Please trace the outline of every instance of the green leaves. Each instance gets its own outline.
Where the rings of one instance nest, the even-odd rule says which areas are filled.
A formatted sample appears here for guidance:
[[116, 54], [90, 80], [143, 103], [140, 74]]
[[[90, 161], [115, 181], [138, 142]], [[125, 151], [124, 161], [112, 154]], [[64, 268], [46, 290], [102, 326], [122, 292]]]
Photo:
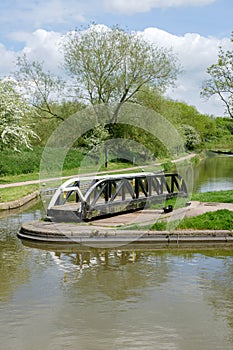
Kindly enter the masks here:
[[93, 105], [104, 103], [116, 103], [116, 108], [114, 117], [114, 121], [116, 121], [118, 111], [122, 103], [129, 101], [133, 101], [135, 94], [139, 91], [146, 85], [155, 87], [161, 91], [163, 91], [175, 81], [178, 70], [176, 63], [176, 58], [171, 51], [162, 48], [158, 48], [144, 40], [142, 37], [135, 33], [128, 33], [116, 27], [110, 29], [104, 26], [98, 26], [90, 25], [87, 30], [77, 30], [66, 35], [63, 45], [64, 59], [64, 67], [67, 73], [75, 80], [77, 85], [82, 93], [82, 97]]
[[[210, 79], [204, 81], [203, 86], [201, 92], [201, 96], [208, 99], [212, 96], [217, 95], [221, 101], [225, 104], [226, 109], [225, 110], [226, 114], [233, 118], [233, 49], [225, 51], [220, 47], [219, 50], [218, 61], [216, 64], [212, 64], [207, 70], [207, 72], [210, 76]], [[232, 37], [233, 39], [233, 32]]]
[[65, 120], [62, 116], [56, 113], [53, 108], [53, 102], [57, 100], [60, 96], [64, 97], [64, 88], [65, 84], [63, 80], [50, 72], [45, 72], [43, 66], [43, 62], [34, 61], [30, 62], [25, 55], [18, 57], [17, 62], [18, 70], [15, 74], [15, 77], [20, 84], [23, 88], [23, 92], [26, 92], [29, 97], [29, 100], [32, 106], [34, 106], [39, 113], [44, 113], [44, 118], [56, 118], [61, 120]]

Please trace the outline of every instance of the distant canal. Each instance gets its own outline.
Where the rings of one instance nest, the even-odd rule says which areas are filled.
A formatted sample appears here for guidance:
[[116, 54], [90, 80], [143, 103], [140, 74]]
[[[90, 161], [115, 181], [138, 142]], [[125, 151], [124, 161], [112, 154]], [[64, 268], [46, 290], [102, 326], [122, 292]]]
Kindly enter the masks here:
[[[24, 246], [16, 235], [22, 221], [38, 220], [43, 214], [42, 205], [39, 203], [28, 209], [0, 219], [0, 330], [1, 350], [64, 350], [123, 350], [127, 349], [150, 350], [231, 350], [233, 346], [233, 250], [185, 251], [125, 251], [121, 248], [108, 251], [90, 249], [86, 246], [81, 250], [74, 246], [67, 245], [61, 249], [47, 246]], [[229, 157], [224, 174], [212, 163], [212, 173], [217, 179], [217, 189], [232, 185], [232, 165], [229, 171]], [[198, 174], [200, 181], [200, 190], [206, 189], [211, 182], [209, 176], [205, 176], [202, 168]], [[219, 163], [219, 156], [214, 160]]]
[[233, 155], [222, 155], [212, 154], [200, 163], [194, 170], [195, 179], [194, 184], [194, 191], [201, 192], [213, 191], [226, 190], [233, 189]]

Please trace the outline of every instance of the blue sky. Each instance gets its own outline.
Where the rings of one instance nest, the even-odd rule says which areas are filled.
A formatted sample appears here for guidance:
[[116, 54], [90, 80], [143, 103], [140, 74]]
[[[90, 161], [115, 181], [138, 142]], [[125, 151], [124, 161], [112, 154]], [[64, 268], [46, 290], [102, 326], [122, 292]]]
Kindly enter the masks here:
[[158, 45], [172, 47], [180, 58], [184, 71], [177, 83], [177, 89], [169, 92], [170, 97], [181, 100], [194, 105], [202, 112], [210, 114], [217, 114], [222, 113], [223, 109], [216, 99], [206, 102], [200, 100], [199, 92], [201, 85], [201, 80], [205, 74], [206, 68], [216, 60], [218, 51], [218, 46], [222, 45], [226, 49], [230, 47], [230, 38], [233, 27], [232, 23], [233, 13], [233, 0], [227, 0], [102, 0], [96, 1], [90, 0], [1, 0], [0, 5], [0, 76], [8, 75], [14, 68], [14, 62], [18, 54], [23, 52], [35, 59], [50, 61], [51, 66], [55, 66], [60, 55], [55, 48], [55, 43], [61, 35], [82, 25], [85, 26], [91, 22], [103, 24], [110, 26], [117, 24], [131, 31], [142, 31], [148, 39], [153, 40]]
[[233, 2], [232, 0], [219, 0], [211, 3], [205, 6], [185, 6], [162, 8], [155, 8], [148, 12], [128, 15], [111, 15], [107, 19], [105, 15], [98, 15], [98, 21], [102, 21], [107, 24], [118, 23], [123, 26], [127, 25], [131, 29], [142, 30], [147, 27], [157, 27], [177, 35], [182, 35], [188, 32], [194, 32], [206, 36], [211, 35], [219, 37], [229, 36], [232, 30]]
[[[80, 0], [2, 0], [0, 3], [0, 41], [8, 48], [18, 48], [18, 42], [13, 40], [12, 34], [24, 31], [31, 32], [38, 28], [42, 28], [49, 31], [58, 31], [62, 33], [73, 29], [78, 26], [92, 22], [101, 23], [111, 26], [117, 24], [124, 28], [131, 30], [142, 30], [148, 27], [156, 27], [177, 35], [182, 35], [188, 32], [193, 32], [205, 36], [214, 36], [220, 38], [230, 36], [232, 30], [233, 6], [233, 0], [177, 0], [172, 1], [166, 0], [133, 1], [133, 0], [110, 1], [115, 6], [105, 5], [109, 1]], [[148, 3], [149, 9], [145, 5], [145, 10], [137, 8], [133, 3]], [[126, 3], [131, 3], [131, 6], [125, 7]], [[174, 3], [173, 7], [168, 4]]]

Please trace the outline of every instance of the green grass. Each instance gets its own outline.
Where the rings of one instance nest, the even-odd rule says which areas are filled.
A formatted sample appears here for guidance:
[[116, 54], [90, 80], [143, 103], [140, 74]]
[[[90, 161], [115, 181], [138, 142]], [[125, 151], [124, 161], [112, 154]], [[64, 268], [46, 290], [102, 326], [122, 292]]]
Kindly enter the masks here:
[[[2, 176], [27, 174], [31, 174], [38, 173], [40, 168], [40, 164], [44, 148], [45, 147], [35, 146], [33, 150], [25, 149], [20, 152], [16, 152], [12, 150], [1, 150], [0, 167], [0, 175]], [[84, 155], [80, 149], [71, 148], [68, 152], [64, 160], [64, 164], [63, 165], [64, 169], [70, 169], [77, 168], [81, 163], [83, 159]]]
[[183, 229], [198, 229], [203, 230], [201, 229], [220, 230], [233, 230], [233, 212], [229, 210], [224, 209], [213, 212], [208, 212], [203, 214], [196, 217], [188, 218], [183, 219], [178, 226], [178, 228]]
[[[23, 150], [19, 154], [11, 150], [1, 151], [0, 168], [0, 184], [4, 184], [24, 181], [37, 180], [39, 179], [39, 170], [41, 158], [44, 148], [36, 145], [32, 150]], [[141, 165], [135, 164], [135, 169], [126, 171], [125, 168], [133, 168], [133, 164], [128, 161], [109, 161], [107, 169], [103, 164], [99, 169], [96, 168], [94, 163], [85, 167], [83, 161], [84, 154], [82, 149], [70, 149], [65, 159], [62, 171], [62, 176], [71, 176], [80, 173], [89, 173], [94, 172], [95, 174], [97, 170], [100, 172], [106, 172], [106, 174], [113, 170], [120, 173], [141, 172], [144, 167], [147, 172], [158, 170], [166, 169], [167, 164], [171, 164], [168, 158], [157, 159], [155, 163], [163, 163], [163, 165], [154, 166], [154, 165], [145, 164]], [[51, 171], [51, 177], [52, 175], [52, 169]], [[179, 155], [183, 156], [184, 154]]]
[[39, 174], [37, 173], [32, 173], [28, 174], [14, 175], [1, 176], [0, 179], [0, 184], [5, 184], [21, 182], [25, 181], [38, 180], [39, 178]]
[[[39, 174], [38, 172], [36, 173], [23, 174], [17, 175], [13, 175], [1, 176], [0, 179], [0, 184], [4, 184], [20, 182], [26, 181], [37, 180], [39, 179]], [[119, 173], [123, 173], [120, 170], [130, 166], [125, 164], [124, 165], [116, 163], [106, 168], [101, 168], [99, 171], [107, 172], [105, 173], [108, 174], [110, 170], [116, 170], [116, 175], [117, 173], [118, 168], [119, 169]], [[62, 172], [62, 176], [70, 176], [75, 175], [73, 176], [80, 174], [79, 169], [77, 166], [76, 168], [68, 169], [63, 169]], [[85, 173], [93, 172], [93, 168], [90, 167], [85, 169]], [[136, 170], [126, 171], [125, 172], [125, 173], [130, 172], [140, 172], [140, 169], [136, 168], [134, 169]]]
[[[176, 229], [190, 229], [203, 230], [207, 229], [212, 230], [233, 230], [233, 212], [229, 210], [223, 209], [213, 212], [208, 212], [201, 215], [195, 217], [191, 217], [183, 219], [176, 227]], [[151, 228], [151, 230], [157, 230], [159, 231], [166, 230], [167, 226], [167, 222], [156, 222]], [[175, 227], [175, 222], [174, 225]]]
[[[103, 165], [98, 171], [103, 172], [107, 174], [112, 170], [116, 171], [115, 174], [125, 172], [123, 173], [141, 172], [143, 167], [142, 165], [142, 167], [135, 165], [135, 169], [126, 171], [128, 170], [123, 171], [124, 169], [133, 167], [134, 166], [130, 163], [125, 162], [109, 162], [108, 166], [106, 169]], [[0, 176], [0, 184], [3, 184], [19, 182], [34, 180], [38, 180], [39, 178], [39, 172], [36, 172], [32, 173], [23, 174], [15, 175], [10, 175]], [[62, 176], [67, 176], [78, 175], [78, 174], [95, 172], [96, 170], [94, 166], [87, 167], [80, 170], [78, 166], [77, 167], [69, 168], [63, 168], [62, 172]]]
[[12, 187], [0, 189], [0, 202], [8, 202], [16, 200], [21, 198], [27, 195], [32, 193], [38, 189], [39, 188], [38, 185], [28, 185], [26, 186]]
[[197, 193], [192, 195], [192, 200], [194, 200], [202, 202], [214, 202], [229, 203], [233, 203], [233, 190], [229, 190], [225, 191], [209, 192], [201, 193]]

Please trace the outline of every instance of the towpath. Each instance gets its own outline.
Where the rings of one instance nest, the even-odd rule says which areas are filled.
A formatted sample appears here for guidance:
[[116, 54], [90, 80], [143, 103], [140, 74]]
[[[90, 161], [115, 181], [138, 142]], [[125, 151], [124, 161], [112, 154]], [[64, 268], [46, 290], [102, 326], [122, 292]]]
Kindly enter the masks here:
[[[79, 174], [75, 174], [70, 176], [66, 176], [58, 178], [47, 178], [46, 181], [50, 181], [67, 179], [72, 178], [76, 176], [83, 177], [85, 176], [100, 175], [108, 173], [115, 173], [121, 171], [128, 171], [137, 169], [142, 170], [142, 166], [138, 166], [136, 167], [131, 167], [122, 169], [114, 170], [109, 170], [98, 172], [98, 174], [94, 173]], [[0, 189], [5, 188], [15, 187], [27, 185], [36, 184], [40, 184], [40, 183], [45, 181], [46, 180], [40, 179], [36, 179], [38, 180], [33, 180], [17, 182], [4, 184], [0, 184]], [[187, 155], [171, 161], [172, 163], [176, 163], [193, 158], [196, 154], [192, 153]], [[152, 164], [143, 166], [143, 169], [145, 169], [152, 166], [159, 166], [163, 164], [165, 162], [160, 162]]]

